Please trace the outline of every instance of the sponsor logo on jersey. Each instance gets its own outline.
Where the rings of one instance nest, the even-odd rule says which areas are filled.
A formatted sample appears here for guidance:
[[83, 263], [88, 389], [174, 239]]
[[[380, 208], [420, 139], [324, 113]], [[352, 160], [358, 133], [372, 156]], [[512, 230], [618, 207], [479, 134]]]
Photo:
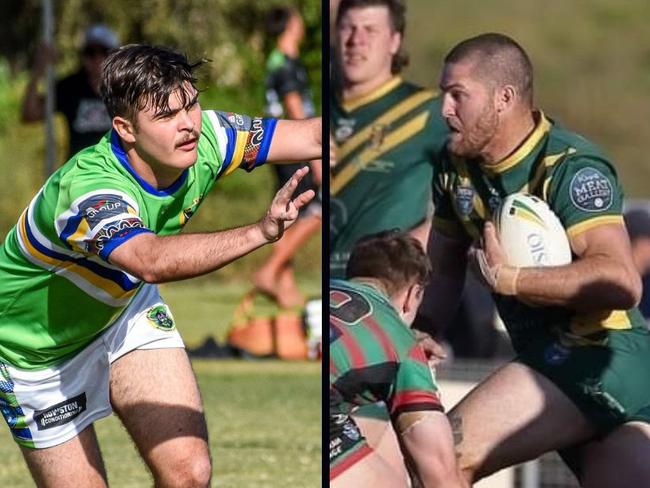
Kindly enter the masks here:
[[547, 364], [555, 366], [564, 363], [569, 356], [571, 352], [569, 348], [561, 344], [557, 343], [552, 343], [544, 352], [544, 359]]
[[570, 195], [572, 203], [578, 208], [587, 212], [598, 212], [607, 210], [611, 205], [613, 201], [613, 188], [611, 182], [603, 173], [596, 169], [591, 167], [587, 167], [581, 169], [575, 174], [570, 183]]
[[198, 197], [194, 198], [191, 205], [183, 210], [180, 217], [180, 224], [185, 225], [188, 220], [193, 216], [202, 200], [203, 194]]
[[344, 142], [352, 135], [354, 131], [354, 127], [356, 123], [355, 119], [342, 119], [344, 118], [338, 120], [338, 127], [335, 129], [334, 136], [337, 144], [340, 144]]
[[230, 123], [236, 126], [240, 129], [246, 128], [245, 127], [245, 121], [243, 116], [239, 114], [230, 112], [227, 113], [227, 118]]
[[84, 216], [90, 228], [93, 228], [104, 220], [114, 217], [121, 214], [136, 214], [135, 209], [131, 206], [121, 196], [108, 194], [106, 195], [95, 195], [85, 200], [79, 204], [80, 213]]
[[374, 150], [379, 150], [384, 142], [388, 127], [386, 124], [374, 124], [371, 129], [370, 142], [370, 148]]
[[331, 440], [330, 439], [329, 448], [329, 459], [331, 460], [342, 453], [343, 442], [340, 437], [337, 437]]
[[87, 402], [85, 392], [70, 399], [65, 400], [44, 410], [36, 410], [34, 413], [34, 422], [36, 423], [38, 430], [44, 430], [65, 424], [71, 421], [85, 411]]
[[151, 325], [158, 329], [166, 331], [174, 330], [175, 324], [172, 316], [167, 305], [163, 304], [159, 304], [150, 308], [146, 314], [147, 318]]
[[359, 440], [360, 436], [360, 434], [358, 429], [350, 420], [343, 425], [343, 435], [354, 441]]
[[455, 200], [457, 209], [460, 215], [464, 217], [468, 217], [472, 213], [473, 209], [473, 200], [475, 192], [472, 186], [460, 184], [455, 190]]

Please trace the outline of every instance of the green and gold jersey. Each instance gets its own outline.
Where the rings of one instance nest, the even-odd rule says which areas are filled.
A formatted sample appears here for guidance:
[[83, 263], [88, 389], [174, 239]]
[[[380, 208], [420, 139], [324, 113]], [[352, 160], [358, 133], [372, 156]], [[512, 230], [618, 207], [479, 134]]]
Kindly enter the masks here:
[[[509, 157], [495, 165], [488, 167], [474, 161], [453, 157], [443, 150], [441, 164], [436, 172], [433, 189], [435, 206], [434, 229], [448, 236], [476, 239], [481, 235], [484, 222], [489, 218], [506, 195], [519, 192], [531, 193], [545, 200], [561, 221], [568, 235], [572, 237], [596, 226], [614, 223], [623, 225], [622, 212], [623, 193], [613, 166], [599, 148], [581, 136], [563, 129], [539, 112], [535, 129], [525, 142]], [[646, 327], [637, 309], [588, 314], [575, 312], [561, 307], [549, 308], [531, 307], [512, 297], [494, 295], [498, 310], [510, 334], [515, 349], [519, 350], [544, 330], [553, 329], [565, 343], [580, 344], [601, 343], [606, 336], [606, 330]]]
[[151, 186], [134, 171], [116, 133], [111, 131], [97, 144], [77, 154], [51, 176], [21, 215], [17, 225], [9, 232], [0, 252], [0, 359], [24, 369], [44, 368], [63, 360], [89, 343], [120, 314], [141, 287], [142, 281], [109, 263], [111, 252], [132, 237], [145, 232], [167, 235], [179, 233], [217, 180], [240, 167], [249, 170], [264, 162], [269, 148], [276, 120], [254, 118], [232, 113], [205, 111], [202, 116], [202, 130], [198, 145], [198, 159], [170, 187], [160, 190]]
[[330, 190], [330, 270], [332, 277], [343, 277], [351, 249], [357, 240], [366, 235], [394, 228], [409, 230], [425, 220], [431, 199], [430, 185], [436, 156], [445, 142], [447, 127], [441, 115], [441, 101], [434, 91], [421, 88], [396, 77], [370, 94], [358, 99], [341, 103], [333, 96], [331, 102], [332, 132], [337, 144], [337, 166], [333, 169]]
[[333, 280], [330, 284], [330, 375], [331, 415], [350, 413], [354, 407], [384, 401], [393, 420], [404, 412], [426, 410], [442, 410], [437, 388], [423, 351], [410, 328], [404, 323], [387, 297], [371, 286], [353, 281]]

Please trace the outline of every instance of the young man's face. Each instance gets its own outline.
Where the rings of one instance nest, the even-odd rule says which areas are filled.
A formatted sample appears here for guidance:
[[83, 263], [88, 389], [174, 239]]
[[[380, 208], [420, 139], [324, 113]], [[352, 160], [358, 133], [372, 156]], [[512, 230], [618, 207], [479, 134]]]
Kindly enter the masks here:
[[467, 158], [477, 157], [496, 134], [499, 124], [498, 114], [495, 106], [493, 90], [483, 82], [479, 80], [472, 74], [474, 65], [473, 61], [460, 61], [460, 62], [444, 64], [440, 84], [443, 96], [442, 114], [446, 121], [450, 130], [447, 141], [447, 149], [454, 155]]
[[188, 83], [183, 88], [187, 94], [190, 104], [183, 107], [180, 88], [173, 92], [169, 100], [169, 111], [161, 113], [150, 107], [137, 113], [137, 127], [135, 131], [135, 147], [141, 158], [155, 170], [173, 172], [186, 169], [196, 162], [198, 155], [197, 150], [198, 142], [201, 131], [201, 110], [198, 100], [198, 91]]
[[381, 6], [369, 6], [371, 7], [354, 8], [347, 10], [337, 25], [336, 39], [337, 43], [336, 50], [344, 82], [349, 85], [357, 85], [379, 80], [388, 80], [391, 76], [391, 67], [393, 56], [398, 52], [401, 40], [400, 34], [393, 31], [391, 24], [388, 8]]

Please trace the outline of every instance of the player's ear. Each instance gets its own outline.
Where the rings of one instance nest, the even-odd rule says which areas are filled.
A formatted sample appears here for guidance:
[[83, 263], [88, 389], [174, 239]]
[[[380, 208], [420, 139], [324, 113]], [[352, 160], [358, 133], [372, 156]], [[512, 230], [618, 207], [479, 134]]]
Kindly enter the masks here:
[[497, 97], [496, 104], [498, 112], [502, 112], [510, 108], [514, 105], [516, 97], [516, 89], [511, 85], [506, 85], [497, 90]]
[[390, 51], [392, 55], [393, 55], [397, 54], [400, 48], [402, 40], [402, 35], [398, 32], [393, 32], [391, 36], [390, 45]]
[[407, 289], [402, 307], [403, 314], [407, 314], [414, 310], [418, 308], [418, 285], [412, 284]]
[[115, 116], [112, 121], [112, 125], [114, 129], [117, 133], [119, 137], [127, 143], [131, 143], [135, 142], [135, 128], [133, 123], [127, 119], [123, 117], [119, 116]]

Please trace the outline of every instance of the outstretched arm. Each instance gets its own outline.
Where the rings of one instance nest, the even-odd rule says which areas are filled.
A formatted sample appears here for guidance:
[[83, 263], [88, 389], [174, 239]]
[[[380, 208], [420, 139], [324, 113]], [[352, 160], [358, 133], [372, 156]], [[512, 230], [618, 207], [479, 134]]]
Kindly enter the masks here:
[[322, 158], [322, 117], [299, 120], [278, 120], [275, 129], [267, 157], [267, 161], [271, 162], [284, 163], [294, 161], [306, 161]]
[[288, 227], [297, 219], [299, 210], [313, 198], [314, 192], [310, 190], [291, 200], [291, 196], [301, 179], [308, 172], [308, 168], [302, 168], [278, 191], [265, 215], [258, 223], [219, 232], [185, 234], [170, 236], [158, 236], [152, 233], [144, 233], [133, 237], [117, 248], [110, 254], [109, 261], [120, 268], [146, 282], [157, 283], [186, 279], [213, 271], [243, 256], [265, 244], [276, 241], [282, 236], [284, 229]]

